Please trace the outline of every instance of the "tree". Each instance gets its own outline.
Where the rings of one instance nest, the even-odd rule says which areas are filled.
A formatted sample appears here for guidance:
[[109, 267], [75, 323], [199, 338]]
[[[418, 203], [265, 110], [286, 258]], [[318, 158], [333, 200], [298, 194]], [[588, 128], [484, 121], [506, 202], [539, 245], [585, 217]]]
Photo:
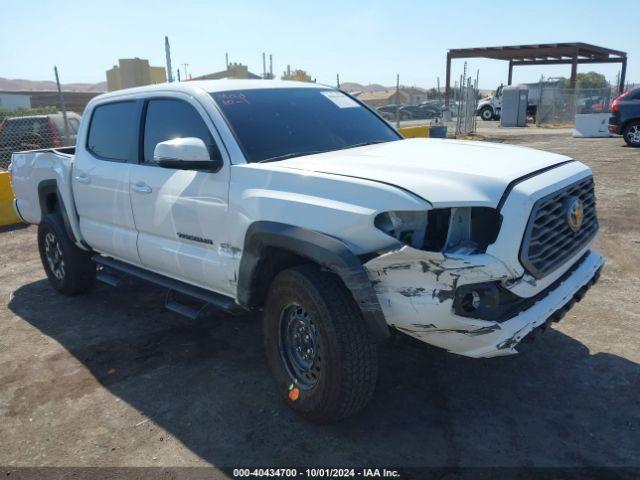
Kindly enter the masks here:
[[426, 95], [428, 99], [435, 99], [440, 97], [436, 88], [431, 88], [427, 91]]
[[[608, 87], [608, 83], [604, 75], [592, 71], [587, 73], [578, 73], [576, 77], [576, 87], [583, 89], [596, 89]], [[570, 85], [570, 80], [566, 78], [566, 86], [569, 87]]]

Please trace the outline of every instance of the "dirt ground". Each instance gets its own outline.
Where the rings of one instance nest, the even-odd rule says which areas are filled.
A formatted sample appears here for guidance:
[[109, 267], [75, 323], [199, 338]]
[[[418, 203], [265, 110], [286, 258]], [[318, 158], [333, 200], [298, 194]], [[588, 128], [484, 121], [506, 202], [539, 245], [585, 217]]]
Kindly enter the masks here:
[[640, 466], [640, 223], [640, 151], [625, 147], [622, 139], [572, 139], [566, 130], [513, 129], [509, 131], [481, 125], [480, 133], [496, 140], [563, 153], [585, 162], [595, 172], [601, 230], [596, 247], [606, 255], [607, 263], [600, 283], [561, 321], [516, 356], [481, 360], [458, 357], [405, 338], [381, 348], [381, 370], [375, 398], [362, 414], [339, 425], [319, 427], [302, 421], [279, 401], [263, 355], [260, 322], [257, 316], [231, 318], [213, 314], [195, 323], [162, 310], [163, 291], [132, 279], [116, 289], [100, 284], [87, 296], [67, 298], [55, 294], [45, 279], [36, 248], [36, 228], [5, 229], [0, 236], [0, 466], [184, 466], [213, 465], [228, 473], [231, 466], [353, 465], [420, 466]]

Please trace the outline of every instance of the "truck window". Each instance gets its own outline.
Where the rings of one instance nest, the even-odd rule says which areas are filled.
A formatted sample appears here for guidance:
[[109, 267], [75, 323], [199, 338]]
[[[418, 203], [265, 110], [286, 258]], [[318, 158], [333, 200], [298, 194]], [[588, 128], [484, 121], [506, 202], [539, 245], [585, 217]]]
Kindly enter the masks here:
[[119, 161], [126, 161], [135, 158], [137, 142], [137, 132], [136, 123], [138, 118], [137, 113], [136, 103], [132, 101], [99, 105], [94, 109], [91, 120], [87, 144], [87, 150], [104, 159]]
[[208, 128], [200, 115], [193, 106], [181, 100], [169, 99], [156, 99], [148, 101], [144, 127], [144, 161], [152, 164], [156, 145], [161, 142], [177, 138], [194, 137], [202, 139], [210, 150], [216, 149], [215, 142]]
[[248, 162], [264, 161], [288, 155], [330, 151], [347, 148], [360, 144], [400, 140], [399, 135], [383, 120], [356, 101], [341, 92], [335, 90], [315, 88], [258, 88], [244, 90], [216, 92], [211, 95], [223, 112]]

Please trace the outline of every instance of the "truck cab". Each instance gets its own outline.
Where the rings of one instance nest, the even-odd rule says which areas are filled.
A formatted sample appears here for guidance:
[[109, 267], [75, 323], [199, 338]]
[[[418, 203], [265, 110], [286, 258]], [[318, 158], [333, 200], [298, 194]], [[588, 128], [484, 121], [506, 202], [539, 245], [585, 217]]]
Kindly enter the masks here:
[[501, 84], [496, 90], [494, 95], [478, 100], [477, 113], [484, 121], [499, 120], [502, 103], [502, 95], [503, 85]]

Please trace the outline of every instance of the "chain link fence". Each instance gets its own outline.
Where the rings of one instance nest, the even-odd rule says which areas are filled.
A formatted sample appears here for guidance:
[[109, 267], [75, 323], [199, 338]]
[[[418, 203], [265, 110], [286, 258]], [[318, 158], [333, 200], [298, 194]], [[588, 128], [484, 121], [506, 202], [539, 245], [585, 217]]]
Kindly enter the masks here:
[[610, 86], [594, 89], [546, 87], [542, 83], [536, 111], [536, 125], [573, 125], [576, 114], [610, 113], [611, 103], [618, 96]]
[[473, 80], [469, 77], [465, 78], [461, 76], [460, 83], [460, 96], [457, 105], [455, 136], [474, 134], [476, 130], [477, 118], [476, 114], [478, 101], [478, 79]]
[[32, 108], [0, 109], [0, 170], [6, 170], [10, 162], [12, 153], [18, 151], [59, 147], [75, 145], [76, 137], [81, 116], [74, 112], [60, 112], [57, 106], [45, 106], [47, 107]]

